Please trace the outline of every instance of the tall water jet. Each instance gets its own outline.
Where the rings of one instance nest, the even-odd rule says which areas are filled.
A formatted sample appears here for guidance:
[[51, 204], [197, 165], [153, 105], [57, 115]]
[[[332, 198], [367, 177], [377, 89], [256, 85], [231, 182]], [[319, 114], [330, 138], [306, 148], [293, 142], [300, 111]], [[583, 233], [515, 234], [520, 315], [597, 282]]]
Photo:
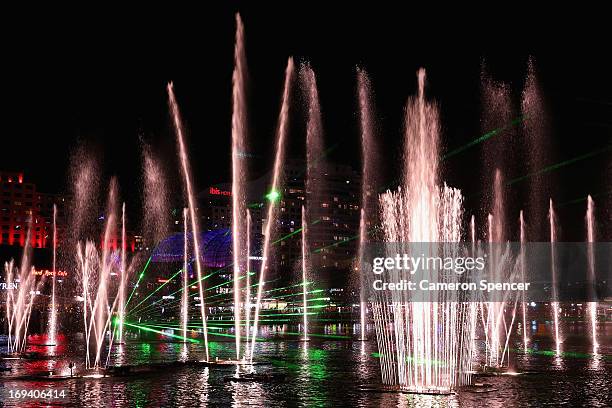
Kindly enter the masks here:
[[[533, 174], [528, 185], [529, 194], [527, 212], [529, 219], [534, 220], [543, 219], [545, 212], [543, 197], [550, 196], [551, 175], [546, 175], [548, 181], [546, 183], [543, 175], [536, 173], [546, 161], [547, 143], [546, 136], [547, 125], [545, 111], [540, 88], [537, 79], [534, 59], [529, 57], [526, 77], [521, 100], [522, 133], [525, 140], [527, 173]], [[541, 229], [541, 223], [531, 222], [529, 226], [531, 241], [538, 241], [544, 238], [545, 234]]]
[[[111, 277], [118, 269], [113, 261], [115, 253], [113, 249], [112, 240], [116, 236], [117, 222], [117, 181], [113, 178], [110, 183], [106, 210], [104, 216], [105, 222], [101, 245], [101, 252], [99, 256], [95, 243], [91, 241], [84, 242], [78, 241], [76, 248], [77, 264], [80, 271], [83, 303], [83, 317], [86, 349], [85, 362], [85, 367], [97, 369], [103, 366], [101, 355], [107, 331], [111, 324], [111, 320], [117, 306], [118, 296], [112, 297], [112, 303], [109, 303], [110, 294], [109, 287]], [[90, 344], [93, 339], [93, 363], [90, 354]], [[109, 340], [113, 341], [113, 335]]]
[[249, 347], [251, 310], [252, 306], [251, 299], [251, 282], [250, 277], [251, 273], [250, 270], [251, 262], [250, 264], [251, 256], [251, 222], [252, 222], [250, 210], [247, 209], [247, 223], [246, 236], [247, 240], [246, 245], [246, 257], [247, 261], [246, 266], [246, 277], [245, 300], [245, 313], [246, 345], [245, 356], [249, 355], [248, 349]]
[[189, 295], [188, 265], [188, 208], [183, 208], [183, 232], [184, 230], [183, 239], [184, 244], [183, 253], [183, 268], [182, 272], [183, 282], [183, 286], [181, 302], [181, 321], [183, 341], [187, 342], [188, 315], [189, 309], [188, 299]]
[[[526, 256], [525, 252], [526, 250], [525, 246], [526, 244], [526, 229], [523, 210], [521, 210], [519, 218], [520, 226], [520, 251], [521, 263], [520, 261], [521, 269], [521, 278], [524, 283], [525, 280]], [[522, 316], [523, 324], [522, 328], [523, 334], [523, 348], [525, 353], [527, 353], [528, 347], [527, 322], [527, 304], [525, 300], [525, 296], [524, 292], [521, 294], [522, 298]]]
[[[504, 277], [505, 268], [503, 247], [504, 247], [506, 233], [504, 219], [505, 219], [504, 190], [503, 177], [500, 169], [496, 169], [494, 178], [493, 189], [493, 213], [488, 214], [488, 225], [489, 261], [492, 266], [492, 276], [495, 281], [501, 282]], [[506, 305], [504, 301], [498, 301], [494, 302], [487, 302], [487, 321], [486, 330], [488, 339], [487, 346], [487, 366], [495, 368], [500, 367], [503, 360], [504, 336], [504, 328], [506, 324], [504, 311]]]
[[245, 212], [246, 205], [245, 198], [245, 189], [246, 167], [245, 163], [247, 118], [246, 113], [246, 57], [244, 45], [244, 28], [239, 14], [236, 14], [236, 33], [234, 57], [235, 65], [232, 78], [233, 87], [232, 98], [233, 102], [232, 125], [232, 232], [233, 254], [233, 283], [234, 305], [234, 322], [235, 336], [236, 358], [240, 359], [241, 324], [240, 275], [246, 271], [244, 234]]
[[303, 318], [303, 335], [302, 340], [307, 342], [308, 338], [308, 329], [307, 306], [307, 265], [308, 260], [307, 241], [307, 225], [306, 214], [304, 206], [302, 206], [301, 216], [302, 228], [302, 241], [301, 245], [302, 267], [302, 279], [303, 301], [303, 312], [302, 310]]
[[[36, 282], [35, 276], [31, 264], [31, 248], [30, 241], [32, 224], [31, 221], [27, 231], [25, 243], [21, 260], [19, 267], [15, 266], [12, 260], [4, 264], [5, 272], [5, 281], [7, 285], [18, 281], [20, 283], [12, 290], [7, 290], [6, 305], [8, 328], [7, 348], [9, 353], [18, 353], [24, 351], [27, 343], [27, 335], [33, 304], [38, 290], [43, 282], [44, 278]], [[17, 295], [13, 294], [16, 289]]]
[[170, 212], [168, 207], [169, 197], [167, 182], [165, 175], [166, 173], [159, 158], [148, 144], [142, 142], [143, 201], [143, 231], [145, 242], [148, 247], [153, 247], [168, 236], [170, 222], [169, 218]]
[[100, 269], [98, 279], [96, 296], [92, 308], [92, 319], [89, 326], [94, 328], [94, 337], [96, 345], [95, 356], [93, 368], [101, 367], [102, 362], [101, 357], [101, 353], [107, 329], [109, 327], [112, 315], [115, 308], [115, 301], [111, 306], [109, 303], [109, 283], [113, 265], [112, 258], [112, 249], [111, 242], [113, 237], [116, 236], [117, 218], [117, 186], [116, 179], [112, 178], [110, 183], [106, 213], [106, 221], [102, 244], [102, 254], [100, 262]]
[[[383, 382], [387, 385], [418, 392], [447, 392], [470, 381], [471, 361], [471, 344], [467, 338], [470, 334], [469, 304], [448, 293], [440, 294], [429, 293], [424, 300], [415, 301], [409, 291], [393, 291], [389, 300], [386, 294], [373, 303], [374, 314], [383, 375]], [[396, 243], [421, 243], [426, 246], [425, 251], [444, 254], [445, 248], [439, 248], [436, 243], [459, 242], [461, 238], [462, 198], [460, 190], [438, 185], [439, 147], [439, 123], [437, 106], [424, 100], [425, 72], [422, 68], [418, 73], [418, 95], [409, 100], [406, 108], [405, 163], [402, 185], [397, 192], [388, 192], [380, 196], [382, 229], [388, 253], [397, 253]], [[441, 359], [446, 364], [437, 364]]]
[[[319, 223], [314, 222], [319, 218], [323, 219], [322, 209], [325, 168], [323, 130], [321, 111], [318, 91], [315, 73], [309, 64], [305, 63], [301, 65], [299, 74], [308, 109], [306, 131], [306, 178], [305, 182], [306, 212], [305, 218], [310, 227], [307, 244], [312, 245], [317, 241], [321, 241], [322, 235]], [[311, 253], [309, 260], [310, 269], [314, 272], [321, 266], [321, 257]], [[313, 248], [307, 248], [308, 252], [313, 252]]]
[[549, 217], [550, 233], [551, 255], [551, 269], [552, 291], [552, 298], [551, 307], [553, 315], [555, 339], [556, 351], [557, 356], [560, 356], [561, 351], [560, 347], [561, 339], [560, 341], [559, 318], [558, 285], [556, 262], [556, 252], [555, 243], [557, 242], [556, 221], [556, 217], [553, 205], [553, 200], [549, 199]]
[[[483, 61], [481, 69], [481, 98], [482, 102], [481, 129], [482, 134], [496, 130], [500, 132], [499, 136], [488, 141], [482, 150], [483, 176], [483, 185], [491, 185], [495, 183], [496, 169], [503, 169], [504, 173], [512, 174], [514, 166], [516, 166], [515, 154], [516, 144], [514, 138], [516, 131], [513, 126], [515, 115], [513, 108], [511, 89], [508, 84], [494, 79], [487, 71], [486, 63]], [[506, 214], [497, 214], [493, 209], [493, 213], [501, 225], [507, 225]], [[495, 206], [495, 196], [482, 208], [488, 211]]]
[[[587, 240], [588, 244], [587, 248], [588, 254], [588, 277], [587, 282], [589, 286], [589, 296], [592, 300], [596, 297], [595, 288], [595, 263], [594, 248], [593, 248], [595, 241], [595, 225], [594, 202], [590, 194], [587, 200], [587, 212], [586, 216], [587, 234]], [[598, 348], [597, 333], [597, 301], [590, 301], [588, 304], [588, 310], [591, 329], [592, 347], [593, 345], [593, 354], [597, 353]]]
[[191, 229], [193, 238], [194, 254], [198, 280], [198, 286], [200, 302], [200, 308], [205, 349], [206, 359], [208, 361], [210, 357], [209, 352], [207, 326], [204, 295], [201, 256], [202, 256], [199, 245], [199, 228], [195, 212], [196, 207], [189, 165], [189, 161], [184, 139], [184, 130], [180, 113], [176, 100], [172, 83], [168, 83], [167, 89], [169, 98], [169, 103], [178, 144], [182, 173], [188, 201], [189, 215], [191, 222]]
[[285, 74], [284, 87], [277, 131], [277, 140], [271, 189], [268, 195], [269, 199], [265, 228], [264, 229], [264, 240], [256, 301], [251, 342], [250, 357], [250, 362], [252, 363], [254, 351], [255, 341], [258, 331], [259, 315], [268, 262], [270, 239], [272, 232], [272, 228], [276, 221], [276, 203], [278, 199], [281, 180], [281, 167], [284, 161], [285, 149], [285, 141], [289, 128], [289, 110], [291, 90], [291, 86], [293, 81], [294, 69], [293, 59], [289, 57]]
[[56, 266], [57, 244], [57, 205], [53, 204], [53, 232], [52, 243], [53, 247], [52, 252], [52, 283], [51, 306], [48, 331], [48, 345], [52, 346], [56, 345], [57, 323], [56, 291]]
[[[375, 225], [378, 212], [378, 198], [377, 193], [379, 186], [377, 173], [378, 169], [378, 149], [375, 137], [374, 108], [371, 85], [367, 74], [364, 70], [357, 68], [357, 90], [358, 96], [361, 139], [362, 179], [361, 192], [360, 233], [358, 253], [359, 264], [363, 265], [364, 247], [368, 241], [368, 229]], [[360, 314], [361, 332], [360, 339], [365, 340], [366, 303], [365, 287], [367, 283], [362, 273], [359, 273], [360, 297]], [[360, 272], [360, 267], [355, 269]]]
[[120, 275], [120, 280], [118, 292], [118, 322], [117, 326], [118, 336], [118, 344], [123, 344], [123, 333], [125, 314], [125, 288], [127, 284], [127, 275], [128, 271], [126, 267], [126, 254], [127, 242], [126, 238], [125, 201], [122, 205], [121, 240], [121, 252]]

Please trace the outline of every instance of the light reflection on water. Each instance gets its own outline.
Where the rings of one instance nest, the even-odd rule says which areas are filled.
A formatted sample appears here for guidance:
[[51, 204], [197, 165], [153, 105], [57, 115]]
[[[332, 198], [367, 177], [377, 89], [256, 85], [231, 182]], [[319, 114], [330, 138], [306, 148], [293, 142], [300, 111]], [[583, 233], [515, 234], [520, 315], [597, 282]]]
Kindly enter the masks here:
[[[287, 326], [264, 327], [260, 335], [276, 340], [257, 343], [256, 359], [270, 363], [253, 367], [259, 373], [286, 373], [286, 380], [278, 382], [241, 382], [225, 381], [224, 377], [247, 371], [248, 367], [209, 368], [185, 365], [170, 366], [154, 373], [138, 375], [126, 378], [75, 379], [58, 382], [8, 380], [7, 376], [38, 373], [53, 370], [58, 374], [65, 374], [70, 361], [77, 363], [77, 371], [82, 370], [84, 350], [80, 338], [61, 337], [56, 348], [34, 346], [29, 349], [45, 354], [43, 359], [7, 361], [6, 365], [14, 367], [12, 372], [2, 374], [1, 387], [55, 387], [68, 389], [69, 399], [63, 405], [137, 407], [153, 406], [204, 407], [224, 406], [281, 407], [303, 406], [312, 407], [334, 406], [377, 407], [397, 406], [402, 407], [499, 407], [556, 405], [579, 406], [612, 406], [612, 325], [601, 325], [599, 354], [594, 355], [581, 325], [567, 325], [561, 357], [549, 352], [555, 348], [549, 337], [541, 333], [531, 336], [530, 354], [512, 353], [512, 367], [523, 375], [481, 378], [477, 381], [490, 383], [497, 391], [479, 394], [464, 390], [453, 396], [439, 396], [365, 392], [359, 388], [381, 383], [378, 361], [374, 356], [377, 351], [375, 342], [315, 337], [305, 342], [281, 334], [297, 332], [298, 328]], [[113, 347], [111, 361], [133, 364], [203, 359], [204, 348], [199, 344], [162, 341], [156, 334], [126, 336], [126, 344]], [[211, 353], [222, 358], [231, 358], [233, 354], [233, 339], [211, 342]], [[319, 328], [316, 332], [334, 335], [350, 335], [354, 326], [334, 324]], [[512, 346], [512, 350], [523, 350], [520, 335]], [[4, 352], [6, 339], [0, 336], [0, 352]], [[4, 406], [21, 406], [8, 401], [3, 401]], [[30, 343], [42, 340], [32, 336]]]

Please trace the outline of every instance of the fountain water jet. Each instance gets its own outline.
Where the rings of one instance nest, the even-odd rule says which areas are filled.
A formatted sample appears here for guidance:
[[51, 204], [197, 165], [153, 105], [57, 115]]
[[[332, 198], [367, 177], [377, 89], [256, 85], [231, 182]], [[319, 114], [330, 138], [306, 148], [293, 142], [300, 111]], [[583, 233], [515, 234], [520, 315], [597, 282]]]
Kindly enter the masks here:
[[[595, 241], [595, 225], [594, 202], [590, 194], [587, 200], [587, 212], [586, 216], [587, 232], [587, 240], [588, 244], [587, 248], [588, 254], [588, 278], [587, 280], [589, 285], [590, 297], [594, 299], [595, 297], [595, 263], [593, 246]], [[587, 303], [591, 329], [591, 334], [593, 349], [593, 353], [596, 354], [598, 350], [597, 331], [597, 302], [591, 301]]]
[[188, 208], [183, 208], [183, 228], [184, 232], [183, 237], [184, 244], [183, 253], [183, 268], [182, 272], [183, 278], [183, 287], [181, 303], [181, 317], [183, 337], [183, 342], [187, 342], [188, 314], [189, 310], [188, 297], [189, 290], [188, 271], [188, 242], [187, 238], [188, 228]]
[[[111, 245], [112, 237], [116, 235], [117, 221], [117, 184], [114, 178], [110, 182], [105, 218], [105, 226], [102, 241], [102, 252], [99, 256], [95, 242], [90, 241], [77, 243], [77, 261], [81, 274], [81, 279], [83, 303], [83, 311], [86, 352], [85, 365], [87, 369], [91, 368], [96, 369], [103, 367], [101, 355], [107, 331], [111, 324], [112, 317], [116, 309], [119, 296], [114, 296], [109, 304], [109, 286], [111, 274], [118, 269], [114, 264], [113, 260], [114, 256]], [[93, 335], [94, 348], [94, 356], [92, 364], [90, 353], [90, 341]], [[113, 335], [109, 341], [113, 342]]]
[[122, 218], [121, 243], [122, 241], [121, 250], [120, 279], [118, 294], [119, 301], [118, 312], [118, 323], [117, 327], [118, 333], [118, 344], [123, 344], [123, 331], [125, 315], [125, 287], [127, 284], [127, 275], [128, 271], [126, 267], [126, 249], [127, 245], [126, 238], [125, 206], [123, 202], [122, 207]]
[[232, 228], [233, 262], [234, 325], [235, 335], [236, 359], [240, 358], [241, 327], [240, 274], [246, 271], [244, 235], [245, 210], [246, 206], [245, 197], [245, 182], [246, 172], [244, 156], [246, 149], [246, 103], [245, 99], [246, 87], [246, 58], [244, 44], [244, 28], [239, 14], [236, 14], [236, 33], [234, 59], [235, 65], [232, 78], [233, 87], [232, 98], [233, 102], [232, 123]]
[[[451, 294], [429, 294], [425, 301], [413, 301], [410, 292], [405, 292], [379, 296], [373, 305], [378, 344], [381, 355], [381, 370], [383, 374], [383, 382], [387, 385], [414, 392], [449, 392], [458, 386], [469, 383], [471, 368], [471, 344], [467, 338], [471, 333], [468, 302], [461, 302]], [[388, 254], [398, 253], [397, 243], [424, 243], [427, 247], [426, 251], [442, 251], [443, 257], [445, 248], [438, 248], [437, 243], [459, 242], [461, 238], [462, 198], [460, 190], [438, 185], [439, 145], [439, 123], [437, 106], [426, 101], [424, 96], [425, 72], [422, 68], [418, 73], [418, 95], [409, 100], [406, 110], [405, 166], [403, 183], [396, 193], [390, 191], [380, 196], [382, 226]], [[445, 364], [437, 364], [441, 359]]]
[[[285, 147], [285, 139], [288, 132], [289, 110], [291, 87], [293, 81], [294, 69], [293, 59], [289, 57], [287, 65], [285, 76], [284, 88], [277, 132], [277, 141], [271, 189], [271, 193], [279, 194], [279, 190], [281, 181], [281, 167], [284, 161]], [[264, 240], [258, 288], [254, 315], [250, 354], [250, 361], [252, 364], [255, 342], [258, 331], [259, 315], [268, 262], [270, 239], [272, 232], [272, 228], [276, 220], [276, 201], [271, 199], [268, 205], [266, 221], [264, 232]]]
[[53, 235], [52, 239], [53, 243], [52, 256], [52, 284], [51, 305], [50, 316], [48, 326], [48, 344], [46, 345], [52, 346], [56, 345], [57, 323], [56, 291], [56, 266], [57, 244], [57, 205], [53, 204]]
[[[521, 245], [520, 250], [521, 263], [520, 261], [521, 269], [521, 275], [522, 281], [525, 281], [525, 270], [526, 264], [525, 252], [526, 236], [525, 231], [526, 229], [523, 210], [521, 210], [519, 218], [520, 226], [520, 241]], [[527, 333], [527, 304], [525, 301], [525, 295], [526, 294], [522, 293], [522, 314], [523, 328], [522, 326], [523, 334], [523, 344], [524, 352], [527, 353], [528, 341], [529, 341]]]
[[303, 334], [302, 341], [308, 341], [308, 330], [307, 307], [307, 227], [306, 214], [304, 206], [302, 206], [301, 220], [302, 222], [302, 243], [301, 247], [302, 263], [302, 279], [303, 301]]
[[559, 357], [561, 353], [560, 345], [561, 343], [560, 337], [559, 320], [558, 286], [556, 264], [556, 256], [555, 243], [557, 242], [556, 223], [556, 218], [552, 198], [549, 201], [549, 214], [550, 232], [551, 254], [551, 267], [552, 289], [552, 296], [553, 300], [551, 304], [553, 315], [555, 337], [556, 353]]
[[179, 154], [184, 183], [188, 200], [189, 216], [190, 216], [196, 266], [198, 281], [198, 286], [200, 301], [200, 307], [206, 358], [207, 362], [210, 358], [209, 354], [208, 337], [206, 316], [201, 259], [201, 255], [199, 244], [199, 231], [197, 219], [195, 213], [196, 207], [189, 167], [189, 162], [184, 139], [184, 130], [180, 113], [176, 100], [172, 83], [169, 83], [167, 87], [170, 108], [172, 116], [179, 149]]
[[[16, 282], [18, 277], [19, 286], [12, 290], [7, 290], [6, 306], [8, 326], [8, 332], [7, 345], [8, 353], [19, 353], [24, 351], [27, 343], [27, 334], [33, 305], [36, 294], [44, 280], [44, 277], [37, 282], [31, 264], [31, 247], [30, 243], [32, 224], [31, 221], [27, 231], [24, 249], [19, 267], [15, 266], [12, 260], [4, 264], [5, 272], [5, 282], [8, 284]], [[17, 290], [17, 296], [13, 293]]]
[[[378, 179], [376, 175], [378, 168], [378, 150], [375, 138], [374, 109], [372, 99], [372, 93], [370, 81], [366, 72], [358, 67], [357, 72], [357, 90], [359, 105], [361, 140], [362, 172], [360, 226], [360, 231], [358, 259], [361, 265], [363, 264], [364, 246], [368, 241], [367, 231], [369, 226], [374, 225], [378, 211], [376, 190], [378, 192]], [[360, 314], [361, 332], [360, 339], [365, 341], [366, 302], [365, 287], [367, 283], [363, 276], [359, 273], [360, 297]], [[361, 268], [356, 268], [358, 273]]]
[[246, 245], [246, 257], [247, 261], [246, 266], [246, 277], [245, 300], [245, 326], [246, 344], [245, 357], [249, 355], [249, 347], [250, 329], [251, 309], [252, 305], [251, 300], [251, 288], [250, 273], [251, 245], [251, 225], [252, 219], [250, 210], [247, 209], [247, 223], [246, 236], [247, 240]]

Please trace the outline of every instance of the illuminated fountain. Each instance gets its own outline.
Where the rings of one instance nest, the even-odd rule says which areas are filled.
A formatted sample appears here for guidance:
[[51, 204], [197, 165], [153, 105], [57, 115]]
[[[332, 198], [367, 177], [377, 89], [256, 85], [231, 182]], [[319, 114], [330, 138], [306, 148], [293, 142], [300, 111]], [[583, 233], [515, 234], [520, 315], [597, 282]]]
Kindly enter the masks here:
[[[9, 354], [20, 353], [24, 352], [27, 344], [27, 334], [33, 305], [36, 296], [43, 282], [44, 277], [37, 282], [31, 266], [30, 257], [31, 247], [26, 244], [23, 253], [19, 268], [15, 265], [13, 260], [4, 264], [5, 276], [5, 281], [8, 285], [12, 283], [16, 285], [12, 290], [7, 290], [6, 305], [6, 312], [8, 327], [7, 349]], [[31, 226], [27, 233], [25, 243], [30, 242]]]
[[183, 268], [182, 272], [183, 282], [183, 287], [181, 301], [181, 319], [183, 338], [183, 342], [187, 343], [187, 335], [189, 315], [189, 288], [188, 265], [188, 208], [183, 208], [183, 227], [184, 231], [183, 240], [184, 247], [183, 256]]
[[301, 245], [302, 265], [302, 279], [303, 301], [303, 332], [302, 341], [308, 341], [308, 329], [307, 306], [307, 270], [308, 264], [307, 237], [308, 237], [307, 233], [308, 229], [307, 227], [306, 212], [304, 206], [302, 206], [301, 214], [302, 230], [302, 241]]
[[125, 203], [122, 204], [122, 216], [121, 243], [122, 241], [121, 250], [121, 260], [119, 273], [120, 279], [118, 293], [118, 320], [116, 330], [117, 330], [118, 338], [117, 344], [124, 344], [123, 337], [123, 333], [125, 317], [125, 304], [126, 300], [125, 295], [125, 291], [128, 280], [128, 270], [126, 267], [126, 248], [127, 244], [126, 240]]
[[551, 306], [553, 317], [556, 352], [557, 356], [559, 356], [561, 352], [560, 346], [561, 342], [559, 326], [559, 313], [558, 290], [558, 286], [556, 264], [556, 254], [555, 243], [557, 242], [556, 217], [552, 199], [550, 199], [549, 204], [550, 239], [551, 247], [551, 267], [552, 289], [552, 299]]
[[302, 206], [302, 266], [303, 312], [303, 332], [302, 341], [308, 341], [307, 277], [309, 269], [313, 275], [320, 265], [315, 257], [311, 255], [312, 249], [310, 245], [314, 240], [313, 238], [317, 232], [316, 220], [321, 209], [325, 165], [324, 161], [323, 134], [320, 104], [315, 73], [309, 64], [302, 64], [299, 74], [301, 82], [306, 98], [308, 111], [307, 115], [306, 136], [306, 166], [305, 195], [307, 200], [306, 207]]
[[[460, 301], [452, 295], [429, 294], [424, 301], [412, 301], [410, 291], [395, 291], [390, 295], [383, 295], [372, 303], [379, 349], [383, 383], [388, 386], [412, 392], [445, 393], [470, 382], [471, 358], [469, 303]], [[422, 68], [418, 73], [418, 95], [409, 100], [406, 110], [405, 167], [402, 185], [394, 192], [389, 191], [380, 197], [382, 230], [388, 246], [387, 253], [397, 253], [396, 243], [422, 243], [431, 251], [438, 251], [437, 242], [459, 242], [462, 236], [461, 219], [463, 214], [461, 194], [459, 190], [439, 185], [439, 124], [437, 107], [424, 99], [425, 72]]]
[[268, 264], [268, 260], [270, 248], [271, 236], [277, 215], [277, 203], [280, 194], [279, 192], [281, 180], [281, 171], [284, 160], [286, 136], [288, 132], [290, 98], [294, 72], [294, 66], [293, 59], [289, 58], [286, 69], [284, 87], [278, 124], [276, 150], [274, 163], [271, 190], [268, 196], [269, 201], [267, 211], [266, 222], [264, 230], [264, 240], [262, 254], [262, 259], [259, 277], [259, 281], [255, 306], [250, 352], [249, 360], [252, 364], [253, 359], [255, 343], [258, 331], [259, 317], [263, 292]]
[[[595, 265], [594, 248], [593, 248], [595, 241], [595, 225], [594, 202], [591, 196], [589, 194], [587, 201], [587, 212], [586, 217], [587, 235], [588, 267], [588, 276], [587, 281], [589, 286], [590, 296], [593, 300], [595, 297]], [[597, 330], [597, 301], [590, 301], [588, 304], [588, 310], [590, 323], [593, 352], [595, 355], [598, 351]]]
[[252, 306], [251, 299], [251, 282], [250, 277], [251, 273], [250, 269], [251, 263], [250, 264], [251, 256], [251, 236], [252, 232], [251, 228], [252, 219], [250, 210], [247, 209], [247, 226], [246, 233], [247, 239], [246, 250], [247, 257], [245, 299], [245, 326], [246, 344], [245, 357], [249, 355], [249, 349], [250, 332], [251, 328], [250, 324], [251, 320], [251, 310]]
[[[526, 235], [525, 231], [526, 229], [523, 210], [521, 210], [519, 218], [520, 226], [520, 254], [521, 276], [521, 280], [525, 282], [525, 277], [526, 259], [525, 255], [526, 247]], [[525, 300], [525, 295], [523, 292], [522, 297], [522, 318], [523, 346], [524, 352], [527, 352], [528, 342], [529, 341], [527, 333], [527, 303]]]
[[[108, 359], [102, 360], [102, 351], [105, 342], [106, 334], [111, 325], [112, 317], [117, 307], [118, 295], [111, 298], [109, 284], [111, 275], [117, 271], [121, 266], [117, 267], [113, 261], [113, 254], [111, 240], [115, 234], [117, 219], [117, 185], [115, 179], [112, 179], [110, 184], [101, 253], [99, 254], [95, 243], [91, 241], [77, 243], [77, 260], [80, 271], [83, 308], [84, 329], [86, 346], [85, 367], [89, 369], [99, 369], [106, 365]], [[109, 339], [112, 343], [113, 336]], [[113, 299], [111, 304], [109, 298]], [[94, 349], [90, 350], [92, 344]]]
[[191, 223], [191, 228], [194, 248], [193, 248], [197, 274], [202, 328], [205, 348], [206, 362], [210, 359], [209, 353], [207, 323], [206, 316], [201, 259], [201, 253], [199, 243], [199, 229], [196, 214], [196, 204], [193, 191], [188, 157], [184, 137], [184, 130], [180, 113], [174, 92], [173, 84], [169, 83], [167, 87], [170, 108], [179, 149], [179, 155], [184, 184], [188, 202], [189, 216]]
[[[368, 229], [375, 225], [378, 211], [377, 200], [378, 183], [376, 175], [378, 170], [378, 151], [374, 131], [374, 117], [371, 86], [366, 72], [361, 69], [357, 69], [357, 95], [359, 103], [359, 110], [361, 139], [362, 167], [361, 202], [358, 259], [359, 265], [354, 269], [358, 272], [362, 271], [359, 266], [364, 263], [364, 246], [368, 241]], [[366, 279], [359, 272], [360, 308], [360, 325], [361, 329], [360, 340], [365, 340], [367, 299], [365, 293]]]
[[57, 318], [56, 295], [56, 272], [57, 238], [57, 227], [56, 223], [57, 219], [57, 207], [55, 203], [53, 206], [53, 229], [52, 246], [53, 244], [52, 253], [52, 287], [50, 311], [50, 315], [48, 325], [48, 346], [52, 346], [56, 345], [57, 337]]
[[233, 260], [233, 276], [234, 324], [236, 355], [236, 359], [240, 359], [241, 325], [240, 278], [242, 274], [248, 274], [246, 245], [245, 240], [246, 206], [245, 189], [246, 175], [246, 164], [245, 155], [247, 142], [246, 137], [247, 128], [246, 105], [246, 78], [247, 74], [246, 59], [244, 44], [244, 28], [240, 16], [236, 13], [236, 34], [234, 58], [235, 65], [232, 78], [233, 87], [232, 96], [233, 105], [232, 118], [232, 228]]

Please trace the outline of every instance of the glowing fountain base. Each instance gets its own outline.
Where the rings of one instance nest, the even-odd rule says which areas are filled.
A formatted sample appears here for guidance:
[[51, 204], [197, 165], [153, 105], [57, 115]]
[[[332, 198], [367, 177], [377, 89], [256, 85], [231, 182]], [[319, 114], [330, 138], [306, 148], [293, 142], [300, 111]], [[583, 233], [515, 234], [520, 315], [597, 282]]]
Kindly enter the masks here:
[[280, 382], [285, 380], [287, 374], [278, 373], [270, 374], [264, 373], [260, 374], [252, 373], [244, 374], [224, 377], [224, 382]]
[[270, 363], [262, 362], [251, 362], [247, 360], [236, 360], [230, 359], [226, 360], [218, 359], [213, 360], [208, 361], [204, 360], [195, 362], [193, 361], [189, 361], [186, 363], [197, 363], [197, 364], [209, 367], [228, 366], [247, 366], [262, 365], [266, 365]]
[[360, 391], [364, 392], [383, 393], [393, 393], [408, 394], [431, 395], [439, 395], [443, 396], [448, 395], [454, 395], [455, 391], [447, 389], [431, 388], [426, 389], [408, 388], [403, 388], [396, 386], [386, 386], [382, 385], [380, 386], [371, 386], [361, 387]]

